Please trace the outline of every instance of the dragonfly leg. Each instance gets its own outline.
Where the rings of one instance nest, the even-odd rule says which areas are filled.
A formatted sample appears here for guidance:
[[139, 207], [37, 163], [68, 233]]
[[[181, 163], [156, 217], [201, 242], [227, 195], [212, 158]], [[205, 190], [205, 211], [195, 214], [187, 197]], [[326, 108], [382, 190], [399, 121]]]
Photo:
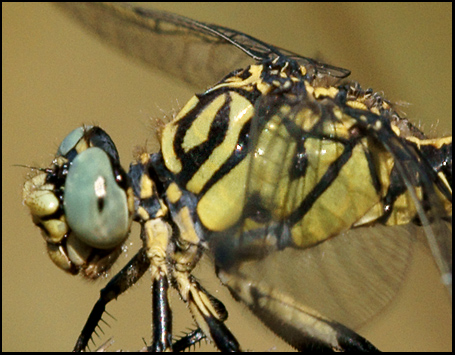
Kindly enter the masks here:
[[371, 343], [350, 329], [319, 314], [315, 310], [298, 303], [293, 299], [282, 293], [278, 290], [264, 284], [247, 279], [235, 272], [230, 273], [225, 270], [219, 269], [218, 274], [220, 279], [238, 299], [242, 300], [259, 319], [290, 345], [301, 351], [305, 350], [352, 351], [379, 351]]
[[114, 278], [100, 291], [100, 297], [93, 308], [79, 337], [73, 350], [73, 351], [78, 352], [85, 350], [85, 349], [105, 311], [106, 304], [116, 298], [139, 280], [143, 275], [150, 265], [150, 261], [145, 252], [142, 248]]
[[[199, 260], [202, 250], [200, 246], [196, 244], [191, 244], [179, 243], [186, 246], [174, 254], [174, 260], [175, 264], [172, 273], [172, 277], [175, 281], [176, 287], [179, 292], [182, 299], [189, 304], [190, 310], [196, 322], [198, 327], [207, 338], [221, 351], [241, 351], [240, 346], [234, 335], [230, 331], [225, 324], [228, 314], [226, 309], [222, 302], [217, 299], [201, 286], [199, 282], [190, 273]], [[177, 346], [185, 344], [193, 345], [191, 338], [182, 340]], [[201, 335], [196, 329], [196, 338]]]
[[203, 331], [199, 328], [197, 328], [173, 343], [173, 351], [178, 352], [184, 351], [190, 348], [194, 345], [207, 338]]
[[152, 344], [147, 350], [157, 352], [167, 351], [172, 349], [172, 314], [168, 297], [169, 281], [168, 277], [167, 256], [167, 251], [172, 232], [168, 224], [159, 218], [147, 221], [144, 225], [145, 235], [145, 244], [147, 251], [147, 255], [151, 263], [152, 291], [152, 308], [153, 312], [152, 325], [153, 330], [152, 335]]

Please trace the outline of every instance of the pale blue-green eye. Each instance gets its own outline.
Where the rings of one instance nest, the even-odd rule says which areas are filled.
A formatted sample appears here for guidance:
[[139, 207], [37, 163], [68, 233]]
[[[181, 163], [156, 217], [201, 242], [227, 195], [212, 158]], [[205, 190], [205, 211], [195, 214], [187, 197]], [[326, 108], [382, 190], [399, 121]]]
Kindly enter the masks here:
[[77, 155], [71, 164], [65, 184], [64, 193], [64, 205], [65, 215], [69, 226], [80, 240], [93, 247], [101, 249], [108, 249], [116, 247], [122, 243], [128, 235], [131, 221], [129, 216], [126, 193], [116, 182], [110, 161], [106, 153], [101, 149], [93, 147]]
[[60, 145], [57, 152], [57, 156], [65, 156], [69, 151], [75, 147], [77, 143], [88, 129], [92, 128], [92, 126], [87, 126], [83, 127], [79, 127], [75, 129], [67, 135]]

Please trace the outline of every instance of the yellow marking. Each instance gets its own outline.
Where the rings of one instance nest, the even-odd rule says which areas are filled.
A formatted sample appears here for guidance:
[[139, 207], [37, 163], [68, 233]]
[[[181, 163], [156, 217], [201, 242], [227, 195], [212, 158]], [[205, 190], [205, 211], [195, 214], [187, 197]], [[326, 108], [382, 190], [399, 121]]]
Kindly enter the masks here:
[[[416, 216], [417, 212], [416, 207], [410, 194], [407, 190], [406, 192], [402, 194], [395, 200], [392, 211], [389, 218], [386, 223], [386, 224], [390, 226], [407, 224]], [[421, 201], [422, 199], [422, 188], [417, 188], [415, 189], [417, 197]]]
[[149, 161], [150, 159], [150, 155], [146, 152], [142, 152], [144, 153], [141, 153], [138, 160], [141, 163], [139, 164], [146, 165]]
[[168, 208], [166, 204], [165, 204], [163, 200], [159, 199], [160, 205], [160, 210], [157, 212], [155, 217], [159, 217], [161, 218], [168, 214]]
[[148, 213], [146, 209], [145, 209], [141, 206], [139, 206], [136, 212], [141, 218], [141, 219], [146, 221], [150, 219], [150, 215]]
[[173, 183], [170, 184], [166, 192], [167, 197], [171, 203], [176, 204], [174, 203], [178, 202], [182, 195], [182, 193], [177, 184], [173, 182]]
[[184, 117], [199, 103], [199, 99], [194, 95], [190, 100], [179, 113], [174, 120], [166, 125], [163, 130], [161, 137], [161, 149], [164, 161], [166, 166], [171, 172], [175, 173], [179, 173], [182, 169], [182, 165], [179, 158], [176, 154], [173, 147], [174, 142], [174, 138], [177, 131], [179, 125], [178, 121]]
[[153, 193], [153, 188], [154, 184], [150, 177], [145, 174], [143, 174], [141, 178], [140, 185], [140, 199], [144, 199], [152, 197]]
[[341, 122], [334, 122], [330, 120], [322, 119], [322, 121], [323, 131], [325, 135], [332, 136], [340, 138], [349, 138], [350, 134], [347, 126]]
[[76, 143], [75, 149], [78, 154], [90, 148], [86, 140], [87, 139], [80, 139], [77, 144]]
[[416, 137], [411, 136], [409, 137], [405, 137], [406, 139], [407, 140], [412, 142], [416, 144], [419, 150], [420, 148], [421, 150], [421, 146], [430, 145], [438, 149], [439, 149], [444, 145], [448, 145], [452, 143], [452, 138], [451, 136], [447, 137], [432, 139], [419, 139]]
[[270, 92], [271, 86], [263, 81], [261, 77], [262, 72], [264, 69], [262, 65], [251, 65], [248, 70], [250, 74], [249, 78], [244, 79], [240, 79], [239, 77], [230, 78], [224, 82], [217, 85], [210, 90], [215, 90], [223, 87], [234, 88], [238, 88], [247, 89], [256, 86], [257, 90], [258, 90], [264, 95]]
[[379, 193], [382, 198], [386, 195], [391, 183], [390, 178], [391, 173], [394, 166], [394, 160], [392, 156], [381, 144], [371, 140], [367, 140], [366, 143], [363, 139], [362, 144], [370, 151], [370, 155], [375, 158], [373, 159], [375, 171], [378, 177], [380, 184], [381, 189]]
[[[182, 165], [180, 160], [173, 148], [176, 133], [180, 120], [188, 114], [200, 101], [195, 95], [180, 112], [175, 119], [164, 128], [161, 138], [161, 149], [166, 166], [172, 173], [179, 173], [182, 169]], [[222, 104], [223, 96], [221, 96], [207, 107], [203, 108], [201, 115], [186, 134], [182, 146], [187, 151], [207, 140], [208, 130], [217, 110]], [[264, 69], [263, 65], [251, 65], [248, 69], [249, 76], [245, 79], [241, 79], [238, 75], [230, 78], [208, 90], [213, 91], [224, 87], [232, 89], [239, 88], [250, 91], [255, 88], [264, 95], [268, 94], [273, 87], [269, 84], [264, 82], [261, 78], [262, 73]], [[287, 77], [283, 67], [282, 72], [276, 72], [279, 76]], [[328, 94], [333, 95], [334, 91], [330, 89], [328, 91], [324, 89]], [[306, 72], [305, 68], [301, 66], [302, 73]]]
[[[447, 179], [447, 178], [443, 172], [439, 172], [438, 174], [438, 178], [439, 177], [441, 181], [443, 181], [444, 184], [447, 189], [452, 193], [452, 188]], [[445, 198], [444, 199], [445, 201]]]
[[207, 141], [211, 126], [213, 122], [217, 116], [218, 112], [226, 102], [226, 97], [224, 94], [217, 97], [205, 107], [202, 110], [186, 132], [183, 140], [182, 147], [186, 153], [193, 148]]
[[174, 216], [174, 220], [179, 228], [181, 234], [180, 239], [192, 244], [199, 244], [200, 240], [194, 228], [193, 220], [192, 220], [190, 212], [187, 206], [180, 210], [176, 216]]
[[247, 99], [235, 92], [228, 93], [232, 100], [230, 106], [229, 128], [228, 129], [225, 138], [221, 144], [213, 150], [210, 156], [198, 170], [187, 184], [186, 188], [190, 191], [198, 194], [207, 182], [219, 169], [226, 161], [235, 149], [237, 149], [237, 144], [241, 130], [242, 130], [245, 124], [252, 116], [254, 111], [253, 106]]
[[363, 225], [367, 225], [375, 221], [384, 214], [384, 205], [380, 202], [379, 202], [373, 206], [370, 210], [366, 212], [364, 216], [361, 217], [358, 221], [353, 224], [353, 227], [358, 227]]
[[314, 98], [314, 95], [315, 87], [311, 85], [311, 84], [306, 81], [304, 81], [305, 87], [307, 92], [309, 96], [313, 96]]
[[382, 109], [387, 110], [391, 110], [392, 108], [390, 104], [386, 101], [383, 101], [381, 107]]
[[346, 115], [344, 115], [343, 114], [342, 110], [338, 107], [334, 107], [332, 110], [333, 113], [336, 118], [341, 121], [343, 118], [343, 116], [345, 116], [346, 119]]
[[295, 155], [296, 143], [288, 143], [285, 136], [281, 141], [275, 140], [271, 145], [274, 149], [268, 149], [263, 158], [259, 157], [255, 157], [256, 160], [252, 178], [252, 186], [256, 187], [266, 208], [272, 212], [273, 216], [277, 219], [282, 219], [288, 217], [303, 200], [323, 177], [329, 166], [343, 152], [343, 148], [341, 144], [315, 139], [307, 139], [305, 142], [305, 150], [307, 153], [307, 167], [305, 175], [297, 179], [291, 180], [287, 174], [283, 174], [282, 171], [289, 171], [292, 167], [293, 158]]
[[378, 108], [376, 107], [372, 107], [371, 109], [370, 107], [370, 111], [375, 114], [378, 115], [380, 115], [380, 112]]
[[60, 156], [59, 156], [53, 161], [53, 165], [54, 164], [60, 167], [61, 167], [66, 163], [68, 162], [68, 159], [64, 157]]
[[131, 225], [132, 217], [133, 215], [135, 210], [134, 201], [135, 200], [133, 188], [131, 187], [129, 187], [126, 192], [127, 204], [129, 215], [128, 217], [130, 221], [130, 224], [128, 225]]
[[354, 101], [348, 101], [347, 100], [346, 105], [355, 109], [367, 110], [367, 106], [363, 103], [356, 100]]
[[401, 131], [395, 124], [391, 124], [391, 127], [394, 133], [399, 137], [401, 136]]
[[186, 115], [198, 105], [200, 101], [197, 96], [193, 96], [187, 103], [180, 111], [172, 122], [172, 123], [176, 123], [177, 122], [181, 119], [185, 117], [186, 117]]
[[248, 171], [249, 157], [247, 157], [220, 180], [202, 197], [197, 206], [197, 213], [202, 223], [209, 229], [213, 231], [222, 231], [232, 226], [237, 222], [241, 215], [245, 197], [246, 182]]
[[322, 97], [329, 97], [333, 99], [335, 98], [338, 93], [339, 92], [337, 88], [333, 87], [326, 88], [322, 87], [316, 87], [314, 90], [314, 96], [316, 99], [320, 99]]
[[[342, 168], [337, 177], [317, 200], [301, 221], [294, 226], [291, 231], [294, 242], [301, 247], [308, 247], [329, 237], [337, 235], [348, 229], [359, 220], [379, 202], [380, 197], [374, 188], [371, 178], [368, 162], [363, 145], [358, 145], [354, 148], [351, 158]], [[329, 164], [336, 159], [337, 145], [333, 144], [332, 150], [336, 149], [326, 158], [315, 159], [314, 163], [311, 162], [306, 177], [300, 181], [302, 191], [310, 193], [312, 189], [323, 177], [322, 173], [327, 169]], [[294, 203], [293, 208], [299, 205]], [[294, 189], [298, 192], [298, 186]]]
[[178, 124], [172, 122], [164, 127], [161, 143], [161, 149], [164, 161], [167, 168], [172, 172], [176, 174], [182, 170], [182, 165], [179, 159], [174, 150], [173, 143], [174, 145], [174, 137], [178, 128]]
[[224, 87], [235, 88], [241, 88], [261, 82], [261, 74], [263, 70], [263, 65], [251, 65], [247, 71], [251, 74], [246, 79], [242, 79], [237, 76], [229, 78], [225, 81], [213, 87], [213, 91], [214, 90]]

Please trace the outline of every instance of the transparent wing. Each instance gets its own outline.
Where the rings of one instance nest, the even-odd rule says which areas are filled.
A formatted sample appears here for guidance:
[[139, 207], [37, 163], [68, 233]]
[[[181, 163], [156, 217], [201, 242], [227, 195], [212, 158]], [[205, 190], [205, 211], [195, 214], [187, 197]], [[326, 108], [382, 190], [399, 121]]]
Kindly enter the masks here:
[[[452, 295], [452, 217], [451, 213], [452, 207], [452, 190], [448, 189], [418, 150], [414, 149], [410, 145], [403, 144], [393, 132], [384, 130], [384, 132], [378, 132], [377, 138], [380, 139], [387, 151], [393, 156], [397, 170], [411, 196], [426, 238], [426, 243], [431, 251], [435, 262], [441, 274], [441, 281], [447, 288], [451, 297]], [[423, 198], [420, 198], [418, 189], [423, 190]]]
[[[436, 261], [447, 281], [451, 272], [451, 219], [442, 201], [436, 174], [429, 170], [422, 157], [394, 134], [390, 126], [383, 131], [375, 131], [363, 121], [358, 123], [366, 135], [351, 142], [344, 134], [351, 128], [344, 130], [331, 113], [330, 103], [320, 109], [318, 117], [313, 117], [314, 127], [306, 129], [301, 118], [311, 121], [310, 114], [319, 111], [304, 98], [283, 105], [283, 96], [270, 95], [259, 100], [251, 132], [254, 152], [251, 159], [249, 179], [246, 196], [247, 202], [238, 231], [213, 239], [212, 246], [219, 266], [241, 274], [245, 279], [260, 280], [329, 318], [355, 329], [382, 309], [395, 295], [405, 277], [419, 234], [425, 233]], [[403, 225], [387, 225], [386, 221], [366, 217], [374, 210], [365, 204], [375, 197], [380, 204], [382, 198], [374, 193], [379, 186], [372, 188], [373, 194], [368, 195], [368, 189], [357, 191], [364, 181], [375, 184], [369, 177], [375, 170], [375, 154], [391, 154], [396, 167], [394, 175], [411, 194], [406, 201], [417, 214], [419, 220]], [[353, 117], [359, 117], [360, 110], [346, 110]], [[310, 237], [316, 240], [304, 241]]]
[[235, 69], [243, 68], [255, 61], [272, 60], [281, 56], [291, 56], [302, 64], [312, 64], [318, 67], [320, 71], [337, 77], [345, 77], [350, 74], [348, 70], [320, 63], [312, 59], [299, 56], [291, 52], [281, 50], [242, 33], [216, 25], [206, 24], [174, 14], [156, 10], [146, 9], [123, 3], [64, 3], [58, 5], [63, 9], [106, 42], [111, 44], [125, 53], [153, 67], [161, 70], [191, 85], [200, 90], [204, 90], [218, 81]]
[[[446, 182], [432, 167], [427, 158], [415, 145], [408, 142], [404, 139], [400, 139], [393, 131], [388, 123], [387, 118], [369, 114], [364, 122], [365, 128], [392, 156], [398, 177], [409, 193], [412, 200], [408, 202], [413, 205], [417, 215], [416, 223], [421, 226], [420, 232], [425, 235], [426, 246], [430, 249], [436, 264], [441, 274], [441, 281], [447, 288], [448, 292], [452, 297], [452, 194], [451, 181]], [[346, 107], [345, 114], [361, 116], [361, 114], [354, 109]], [[447, 158], [450, 171], [449, 175], [452, 176], [451, 167], [451, 142], [450, 144], [450, 157]], [[381, 129], [372, 128], [380, 122]]]

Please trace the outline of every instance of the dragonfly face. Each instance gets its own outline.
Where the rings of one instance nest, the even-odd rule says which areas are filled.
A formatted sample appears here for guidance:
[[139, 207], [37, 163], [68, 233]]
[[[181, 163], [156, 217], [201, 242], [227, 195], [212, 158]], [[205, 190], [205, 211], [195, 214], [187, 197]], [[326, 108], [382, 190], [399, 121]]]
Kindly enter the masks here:
[[[197, 220], [202, 223], [202, 229], [206, 229], [210, 230], [206, 234], [196, 233], [197, 238], [201, 238], [196, 244], [194, 240], [189, 240], [184, 238], [179, 240], [181, 245], [185, 242], [204, 246], [204, 242], [212, 243], [211, 249], [216, 250], [229, 250], [233, 251], [233, 256], [235, 260], [231, 263], [235, 265], [226, 266], [224, 260], [222, 260], [217, 256], [218, 264], [222, 266], [224, 276], [222, 281], [229, 283], [228, 277], [226, 276], [226, 272], [228, 272], [228, 276], [233, 276], [229, 272], [233, 267], [235, 271], [234, 275], [237, 276], [235, 273], [239, 272], [243, 272], [239, 266], [235, 263], [240, 263], [242, 264], [251, 258], [249, 257], [242, 259], [236, 255], [245, 251], [242, 247], [240, 248], [235, 245], [233, 246], [229, 245], [224, 245], [224, 239], [215, 234], [221, 230], [216, 230], [217, 226], [222, 229], [223, 232], [229, 228], [234, 227], [232, 235], [235, 235], [236, 232], [240, 231], [240, 236], [244, 239], [248, 236], [252, 236], [252, 238], [249, 242], [253, 244], [257, 244], [259, 248], [259, 254], [264, 253], [268, 256], [269, 250], [261, 251], [261, 247], [267, 246], [273, 249], [286, 249], [286, 247], [291, 247], [291, 243], [288, 240], [292, 241], [292, 243], [297, 243], [292, 229], [295, 224], [292, 225], [288, 223], [281, 223], [281, 225], [276, 225], [269, 222], [284, 221], [285, 219], [278, 216], [267, 217], [268, 212], [272, 212], [274, 213], [281, 208], [282, 204], [275, 202], [273, 197], [275, 192], [272, 192], [272, 197], [267, 197], [267, 191], [261, 188], [259, 192], [257, 192], [258, 188], [250, 181], [253, 181], [258, 173], [254, 171], [259, 165], [257, 164], [264, 164], [265, 168], [269, 164], [275, 160], [266, 156], [264, 163], [258, 163], [254, 162], [251, 164], [253, 171], [251, 172], [247, 172], [247, 182], [245, 188], [248, 197], [247, 201], [254, 201], [251, 205], [244, 204], [240, 213], [240, 215], [233, 219], [232, 224], [219, 227], [221, 221], [211, 222], [213, 219], [207, 217], [207, 211], [211, 209], [203, 206], [207, 203], [202, 197], [200, 199], [201, 203], [196, 205], [191, 202], [191, 197], [184, 195], [188, 192], [192, 193], [194, 196], [198, 196], [194, 189], [189, 186], [191, 180], [183, 180], [186, 178], [177, 175], [180, 173], [179, 168], [174, 165], [179, 163], [179, 155], [171, 150], [175, 149], [176, 143], [171, 143], [172, 147], [169, 149], [169, 142], [176, 142], [179, 137], [179, 133], [168, 132], [165, 130], [163, 134], [163, 140], [162, 144], [163, 150], [163, 155], [164, 159], [173, 160], [177, 162], [173, 165], [171, 163], [164, 165], [152, 159], [152, 164], [157, 172], [164, 168], [168, 170], [168, 172], [162, 172], [159, 174], [162, 180], [165, 180], [168, 185], [164, 185], [168, 201], [166, 203], [172, 214], [174, 223], [176, 223], [181, 233], [185, 228], [184, 223], [189, 220], [185, 218], [184, 206], [189, 207], [189, 212], [194, 214], [197, 211]], [[372, 138], [373, 142], [365, 142], [359, 146], [364, 147], [374, 143], [375, 139], [381, 141], [381, 137], [378, 135], [379, 130], [373, 128], [379, 121], [374, 121], [368, 122], [369, 117], [365, 116], [364, 120], [360, 114], [357, 118], [356, 113], [349, 110], [354, 109], [366, 110], [366, 107], [352, 107], [352, 104], [349, 109], [346, 110], [346, 115], [356, 118], [355, 122], [360, 125], [360, 122], [364, 122], [364, 126], [357, 127], [353, 124], [343, 123], [342, 127], [350, 127], [349, 136], [362, 137], [362, 130], [369, 133], [369, 135], [376, 138]], [[271, 76], [284, 73], [283, 77], [285, 80], [280, 85], [283, 85], [283, 88], [287, 90], [290, 95], [301, 94], [301, 87], [296, 93], [292, 91], [294, 79], [295, 78], [295, 82], [300, 82], [305, 83], [306, 81], [310, 82], [310, 77], [305, 78], [306, 73], [301, 72], [297, 75], [292, 70], [287, 73], [284, 71], [281, 72], [281, 67], [279, 63], [275, 63], [276, 67], [272, 69], [274, 71]], [[273, 84], [275, 80], [262, 80], [262, 73], [265, 73], [264, 68], [261, 68], [252, 90], [254, 95], [254, 90], [263, 90], [260, 95], [267, 95], [273, 90], [281, 86]], [[299, 164], [294, 164], [300, 168], [293, 171], [299, 170], [301, 175], [307, 177], [303, 171], [302, 173], [303, 168], [309, 161], [305, 155], [312, 145], [309, 143], [302, 144], [304, 146], [296, 150], [293, 148], [296, 153], [291, 153], [294, 158], [300, 157]], [[247, 113], [249, 109], [247, 106], [252, 106], [256, 111], [254, 112], [262, 112], [261, 109], [267, 109], [271, 107], [272, 109], [277, 108], [276, 103], [272, 105], [273, 101], [269, 103], [268, 98], [261, 102], [268, 103], [256, 106], [256, 103], [261, 100], [256, 97], [245, 100], [246, 106], [244, 106]], [[309, 141], [313, 140], [317, 141], [321, 140], [323, 135], [327, 135], [324, 139], [330, 140], [330, 134], [325, 132], [322, 128], [320, 130], [312, 131], [304, 125], [305, 132], [309, 134], [308, 139]], [[262, 146], [265, 145], [266, 152], [271, 143], [265, 138], [260, 135], [255, 138], [253, 137], [250, 138], [252, 142], [255, 142], [255, 146], [260, 147], [255, 150], [256, 154], [259, 154]], [[321, 100], [341, 99], [340, 92], [344, 92], [341, 90], [335, 93], [325, 92], [321, 94], [312, 94], [313, 99], [317, 99], [317, 95], [320, 95]], [[290, 105], [291, 101], [289, 97], [289, 100], [285, 101], [288, 105], [287, 109], [295, 116], [302, 115], [306, 117], [304, 113], [302, 113], [305, 107], [310, 107], [310, 104], [304, 107]], [[279, 120], [284, 121], [278, 125], [285, 125], [289, 117], [286, 112], [276, 111], [273, 116], [269, 116], [268, 110], [264, 116], [269, 118], [274, 117]], [[387, 146], [384, 146], [381, 152], [378, 152], [378, 156], [380, 154], [389, 155], [389, 157], [384, 160], [396, 158], [397, 152], [392, 149], [398, 145], [391, 144], [392, 148], [387, 151]], [[333, 76], [333, 72], [325, 72], [325, 68], [321, 66], [315, 65], [316, 72], [323, 72], [324, 76], [328, 74]], [[291, 139], [291, 132], [301, 132], [295, 129], [288, 129], [279, 134], [284, 135], [285, 139], [287, 134], [289, 139]], [[248, 78], [254, 77], [254, 73], [252, 69], [250, 69], [242, 76], [243, 80], [248, 80]], [[254, 133], [261, 132], [265, 129], [263, 125], [269, 124], [268, 120], [264, 123], [260, 122], [256, 122], [260, 129], [252, 131]], [[411, 151], [411, 167], [416, 167], [419, 163], [416, 157], [412, 156], [413, 153]], [[272, 240], [269, 244], [265, 244], [262, 240], [266, 240], [268, 243], [268, 239], [263, 239], [263, 238], [268, 237], [278, 239], [278, 243]], [[247, 153], [249, 152], [248, 147], [242, 147], [240, 144], [237, 149], [238, 154], [240, 155], [243, 148]], [[201, 104], [199, 108], [202, 113], [205, 109], [208, 113], [209, 106]], [[273, 127], [267, 126], [266, 130], [272, 132], [272, 137], [276, 137], [281, 136], [273, 133]], [[341, 129], [337, 129], [335, 135], [332, 131], [332, 137], [338, 138], [342, 137], [338, 135]], [[327, 169], [333, 166], [334, 160], [329, 159], [327, 165]], [[212, 92], [207, 94], [205, 97], [206, 99], [210, 94], [213, 96], [219, 88], [212, 89]], [[401, 181], [406, 182], [406, 179], [410, 181], [413, 180], [413, 176], [411, 175]], [[245, 84], [242, 84], [239, 88], [244, 90], [249, 87]], [[345, 94], [355, 95], [349, 89], [346, 89]], [[183, 120], [188, 118], [188, 114], [182, 114], [181, 119]], [[200, 143], [191, 143], [193, 148], [200, 146]], [[242, 242], [242, 245], [247, 245], [247, 253], [251, 250], [247, 243]], [[436, 209], [435, 211], [437, 218], [442, 210]], [[335, 127], [335, 121], [330, 121], [330, 127]], [[281, 182], [274, 177], [271, 177], [272, 185], [274, 181]], [[177, 188], [173, 187], [172, 181], [177, 181]], [[387, 171], [386, 168], [386, 175], [392, 176], [391, 170]], [[369, 216], [373, 220], [378, 219], [378, 215], [374, 215], [374, 217]], [[334, 151], [343, 150], [341, 146], [337, 147]], [[318, 120], [315, 112], [313, 123]], [[412, 196], [405, 197], [412, 203]], [[190, 138], [180, 137], [184, 142]], [[423, 185], [423, 188], [431, 188], [430, 185]], [[173, 260], [177, 261], [182, 260], [175, 256]], [[194, 110], [193, 103], [190, 107], [189, 111]], [[180, 127], [176, 120], [176, 131]], [[295, 209], [295, 202], [291, 207], [291, 211]], [[303, 133], [298, 133], [298, 137], [303, 137]], [[208, 237], [206, 240], [200, 237], [203, 235]], [[291, 82], [291, 84], [285, 83], [288, 78]], [[311, 86], [315, 86], [314, 81], [311, 81]], [[184, 151], [185, 149], [184, 144], [180, 144]], [[257, 224], [255, 226], [251, 227], [252, 222]], [[336, 69], [333, 69], [335, 73], [340, 72]], [[264, 200], [269, 201], [269, 206], [264, 201]], [[185, 160], [182, 160], [183, 164], [187, 164]], [[231, 98], [234, 102], [237, 97]], [[221, 179], [215, 180], [215, 182], [222, 181]], [[427, 181], [426, 177], [423, 178], [424, 182]], [[180, 195], [179, 194], [188, 200], [182, 199]], [[214, 232], [212, 237], [209, 232]], [[169, 138], [171, 134], [175, 138]], [[381, 166], [381, 160], [377, 163]], [[188, 172], [184, 168], [183, 173]], [[406, 185], [404, 182], [404, 189], [406, 190]], [[188, 219], [194, 222], [196, 219]], [[260, 235], [257, 231], [263, 231]], [[381, 103], [378, 107], [383, 108]], [[227, 215], [232, 213], [231, 209]], [[242, 293], [237, 290], [238, 295]], [[214, 190], [206, 189], [209, 192]], [[318, 152], [323, 151], [318, 148]], [[243, 212], [244, 211], [248, 212], [248, 215]], [[233, 239], [228, 239], [229, 243]], [[294, 118], [290, 121], [295, 122]], [[166, 144], [168, 149], [165, 151]], [[335, 116], [336, 118], [336, 112], [333, 112]], [[176, 158], [172, 156], [172, 155], [178, 156]], [[241, 141], [237, 140], [237, 144]], [[398, 148], [402, 148], [399, 144]], [[368, 158], [364, 161], [368, 162]], [[284, 212], [276, 212], [279, 214]], [[233, 283], [230, 287], [234, 287]], [[203, 324], [203, 320], [199, 322]], [[366, 95], [365, 93], [359, 96]], [[354, 144], [352, 148], [353, 150], [355, 145]], [[334, 176], [332, 181], [335, 181]], [[293, 195], [298, 196], [298, 193]], [[339, 159], [338, 158], [337, 154], [334, 155]], [[279, 197], [282, 195], [275, 195]], [[356, 220], [359, 225], [358, 219]], [[365, 219], [361, 222], [364, 223]], [[276, 79], [278, 77], [272, 77]], [[228, 84], [232, 86], [232, 83]], [[273, 86], [273, 89], [269, 88]], [[167, 129], [171, 131], [171, 128]], [[390, 131], [388, 134], [392, 134]], [[335, 144], [341, 144], [340, 142]], [[198, 168], [202, 168], [200, 165]], [[225, 176], [229, 176], [226, 173]], [[327, 185], [331, 185], [328, 182]], [[220, 213], [216, 214], [220, 216]], [[258, 234], [260, 238], [257, 238]], [[253, 262], [254, 260], [254, 254], [253, 256]], [[258, 259], [257, 255], [255, 259]], [[197, 293], [200, 291], [194, 291]], [[306, 100], [307, 96], [304, 97]], [[281, 109], [282, 105], [279, 106]], [[249, 119], [247, 116], [246, 120]], [[196, 230], [197, 228], [192, 227]], [[417, 201], [419, 197], [417, 196]]]

